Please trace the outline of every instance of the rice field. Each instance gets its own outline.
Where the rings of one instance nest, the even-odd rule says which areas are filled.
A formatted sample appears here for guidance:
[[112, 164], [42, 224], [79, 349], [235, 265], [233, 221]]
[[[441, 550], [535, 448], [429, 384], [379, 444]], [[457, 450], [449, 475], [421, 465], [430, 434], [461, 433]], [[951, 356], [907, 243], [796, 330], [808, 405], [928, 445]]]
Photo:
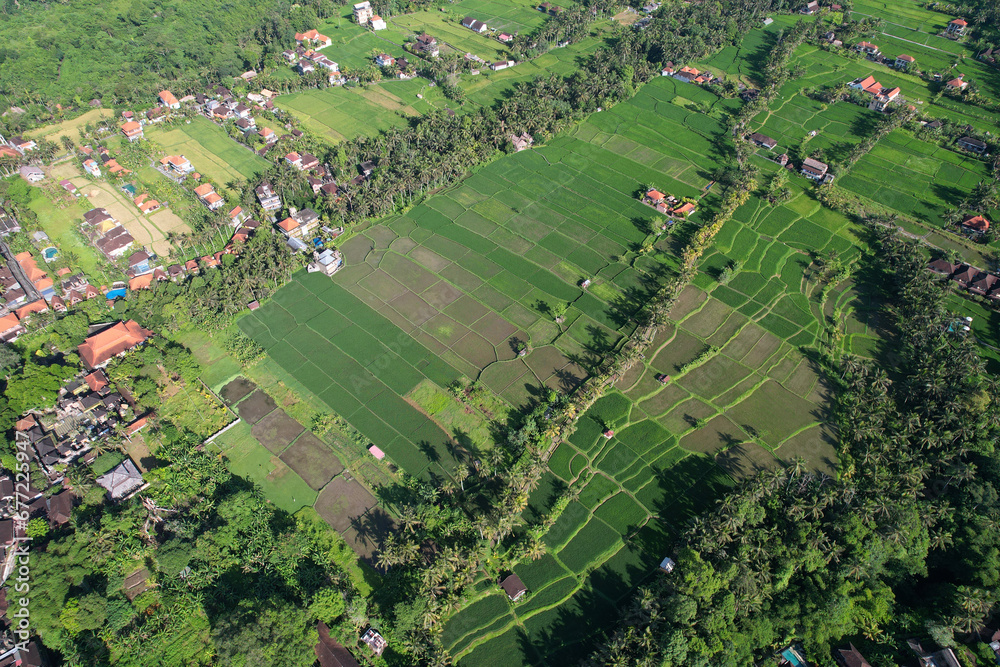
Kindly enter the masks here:
[[147, 126], [144, 133], [146, 138], [162, 147], [165, 154], [181, 154], [188, 158], [197, 171], [207, 176], [219, 185], [235, 180], [250, 178], [266, 170], [270, 163], [248, 149], [229, 138], [222, 128], [206, 118], [199, 116], [187, 123], [170, 126]]
[[[303, 275], [240, 325], [285, 369], [413, 474], [448, 474], [455, 448], [448, 438], [457, 413], [435, 403], [442, 387], [457, 377], [475, 380], [513, 407], [526, 403], [544, 387], [568, 390], [631, 330], [628, 315], [675, 265], [678, 241], [663, 237], [649, 256], [636, 253], [656, 215], [635, 198], [647, 184], [711, 210], [716, 195], [707, 187], [719, 168], [732, 162], [724, 120], [741, 102], [719, 98], [707, 90], [661, 77], [644, 86], [632, 99], [592, 116], [544, 146], [503, 158], [411, 210], [375, 223], [342, 244], [348, 266], [331, 279]], [[791, 198], [778, 206], [752, 196], [724, 226], [643, 358], [582, 416], [574, 433], [551, 453], [548, 470], [524, 515], [537, 520], [562, 488], [579, 492], [545, 535], [546, 555], [514, 566], [530, 593], [515, 606], [490, 582], [481, 582], [474, 597], [445, 624], [442, 641], [461, 666], [575, 664], [589, 653], [592, 639], [636, 587], [652, 579], [689, 519], [704, 511], [742, 478], [800, 457], [814, 470], [836, 472], [836, 432], [830, 423], [830, 389], [815, 358], [831, 324], [843, 330], [843, 350], [871, 358], [883, 351], [877, 303], [850, 280], [826, 286], [820, 264], [833, 257], [851, 263], [865, 243], [847, 217], [822, 207], [807, 180], [790, 177]], [[837, 184], [931, 225], [939, 224], [948, 200], [968, 192], [983, 173], [981, 164], [897, 130]], [[879, 67], [805, 46], [798, 55], [807, 72], [788, 83], [755, 128], [778, 139], [779, 145], [844, 155], [873, 127], [874, 112], [844, 103], [823, 106], [807, 98], [802, 88], [855, 79]], [[793, 20], [784, 18], [703, 64], [731, 76], [752, 77], [771, 33]], [[467, 94], [472, 103], [488, 103], [499, 81], [521, 81], [520, 65]], [[876, 77], [916, 98], [930, 99], [907, 75], [878, 70]], [[570, 54], [561, 48], [526, 65], [534, 67]], [[772, 161], [757, 157], [764, 179], [779, 168]], [[565, 322], [555, 323], [550, 309], [567, 302]], [[722, 280], [724, 268], [739, 265], [731, 279]], [[934, 105], [944, 113], [973, 113]]]

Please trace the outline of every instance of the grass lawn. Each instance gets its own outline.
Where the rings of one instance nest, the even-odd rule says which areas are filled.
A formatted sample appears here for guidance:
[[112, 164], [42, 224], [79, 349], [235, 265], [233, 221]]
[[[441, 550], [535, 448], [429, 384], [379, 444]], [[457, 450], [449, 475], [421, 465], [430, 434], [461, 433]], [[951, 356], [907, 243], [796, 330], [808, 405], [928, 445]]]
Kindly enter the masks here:
[[191, 120], [190, 124], [180, 124], [173, 126], [160, 126], [148, 127], [145, 132], [145, 137], [163, 148], [166, 154], [182, 154], [189, 159], [196, 170], [204, 174], [222, 187], [230, 181], [251, 177], [266, 170], [269, 163], [246, 148], [230, 139], [222, 128], [206, 118], [200, 116]]
[[90, 123], [97, 123], [102, 119], [109, 118], [113, 115], [111, 109], [100, 108], [91, 110], [74, 118], [54, 124], [43, 126], [25, 133], [25, 136], [35, 140], [44, 139], [54, 142], [58, 144], [63, 136], [71, 138], [75, 144], [80, 142], [79, 129]]
[[40, 227], [60, 249], [63, 254], [70, 252], [76, 256], [75, 268], [79, 268], [98, 285], [108, 282], [108, 276], [104, 270], [105, 262], [100, 254], [83, 236], [79, 229], [83, 214], [89, 207], [85, 208], [81, 201], [85, 204], [86, 199], [67, 198], [61, 190], [48, 189], [48, 193], [41, 188], [33, 188], [31, 201], [29, 207], [37, 216]]

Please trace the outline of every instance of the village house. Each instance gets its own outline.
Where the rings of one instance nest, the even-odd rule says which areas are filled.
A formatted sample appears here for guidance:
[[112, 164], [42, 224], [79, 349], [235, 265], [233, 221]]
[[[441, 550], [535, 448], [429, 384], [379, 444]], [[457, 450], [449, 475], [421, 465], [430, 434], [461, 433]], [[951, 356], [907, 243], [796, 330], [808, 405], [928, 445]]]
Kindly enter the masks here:
[[465, 17], [461, 23], [462, 26], [475, 32], [481, 34], [487, 31], [487, 25], [484, 23], [471, 17]]
[[354, 17], [357, 23], [361, 25], [365, 25], [371, 20], [374, 15], [373, 10], [369, 1], [365, 0], [364, 2], [358, 3], [353, 6]]
[[258, 132], [258, 133], [267, 145], [272, 145], [278, 141], [278, 136], [274, 130], [266, 127]]
[[248, 118], [238, 118], [235, 123], [236, 127], [245, 134], [248, 134], [256, 131], [255, 119], [252, 116]]
[[135, 243], [134, 239], [124, 227], [119, 224], [115, 224], [111, 229], [99, 237], [95, 242], [95, 246], [106, 256], [112, 260], [122, 256]]
[[811, 15], [819, 11], [819, 4], [818, 0], [813, 0], [800, 9], [801, 14]]
[[511, 602], [516, 602], [522, 598], [527, 592], [527, 588], [522, 581], [517, 575], [512, 573], [500, 582], [501, 587], [507, 595]]
[[387, 25], [385, 21], [380, 15], [374, 15], [371, 17], [370, 24], [374, 31], [378, 31], [387, 29]]
[[828, 165], [811, 158], [806, 158], [803, 162], [801, 172], [804, 175], [808, 178], [819, 181], [823, 179], [827, 174], [828, 170]]
[[671, 214], [677, 217], [681, 217], [686, 218], [693, 214], [697, 210], [695, 204], [689, 202], [685, 202], [671, 211]]
[[5, 237], [13, 233], [21, 232], [21, 226], [15, 217], [2, 208], [0, 208], [0, 237]]
[[171, 109], [180, 109], [180, 103], [171, 91], [165, 90], [159, 93], [158, 97], [162, 105]]
[[676, 71], [674, 64], [671, 62], [667, 62], [661, 70], [661, 76], [673, 76]]
[[504, 32], [502, 32], [497, 35], [497, 40], [503, 43], [507, 44], [513, 41], [514, 36]]
[[515, 62], [511, 60], [505, 61], [499, 61], [495, 62], [490, 65], [491, 70], [495, 71], [499, 71], [514, 66]]
[[931, 262], [926, 266], [929, 270], [945, 277], [948, 277], [957, 272], [960, 267], [960, 265], [952, 263], [944, 259], [938, 259]]
[[964, 90], [968, 87], [968, 82], [964, 81], [964, 74], [960, 74], [959, 76], [951, 80], [946, 83], [946, 89], [951, 92], [959, 92]]
[[384, 53], [376, 56], [375, 60], [376, 64], [380, 67], [391, 67], [395, 65], [395, 59], [390, 55]]
[[248, 217], [247, 213], [243, 210], [241, 206], [237, 206], [228, 213], [231, 226], [237, 227], [243, 223]]
[[181, 155], [177, 156], [166, 156], [160, 160], [161, 164], [169, 170], [179, 176], [185, 176], [194, 171], [193, 166], [186, 157]]
[[959, 36], [963, 35], [968, 25], [967, 21], [961, 18], [957, 18], [950, 21], [946, 29], [948, 34], [955, 36]]
[[862, 53], [871, 58], [877, 57], [880, 53], [879, 47], [866, 41], [862, 41], [855, 46], [855, 50]]
[[143, 130], [141, 125], [134, 121], [125, 122], [121, 127], [121, 131], [130, 142], [134, 142], [143, 138]]
[[157, 200], [149, 198], [149, 195], [144, 193], [136, 197], [133, 201], [143, 214], [147, 214], [160, 208], [160, 204]]
[[673, 77], [678, 80], [687, 83], [695, 82], [702, 75], [697, 69], [686, 66], [684, 66], [674, 73]]
[[958, 225], [962, 230], [973, 234], [980, 235], [985, 234], [989, 229], [990, 223], [986, 218], [981, 215], [967, 215]]
[[314, 28], [303, 33], [295, 33], [295, 39], [297, 44], [302, 45], [307, 44], [316, 46], [320, 48], [331, 45], [332, 43], [331, 37], [318, 33]]
[[361, 639], [373, 652], [376, 656], [380, 656], [384, 651], [387, 646], [386, 640], [376, 631], [372, 628], [368, 628], [361, 638]]
[[149, 253], [142, 249], [128, 256], [127, 262], [129, 274], [133, 276], [143, 274], [151, 271], [150, 261], [151, 257]]
[[140, 345], [153, 335], [152, 331], [145, 329], [133, 320], [118, 322], [87, 338], [78, 348], [78, 353], [86, 368], [93, 370], [104, 367], [112, 358], [122, 355]]
[[314, 261], [307, 266], [307, 272], [321, 272], [328, 276], [331, 276], [343, 267], [343, 259], [340, 252], [332, 249], [327, 248], [321, 252], [314, 252]]
[[514, 147], [516, 152], [519, 152], [530, 148], [533, 143], [533, 136], [524, 131], [521, 135], [511, 135], [510, 139]]
[[436, 38], [425, 33], [423, 33], [416, 38], [413, 48], [415, 52], [420, 53], [431, 58], [435, 58], [439, 56], [440, 50]]
[[968, 265], [963, 265], [953, 275], [951, 279], [957, 283], [963, 288], [967, 288], [978, 279], [981, 272], [977, 269]]
[[313, 209], [303, 209], [293, 213], [278, 224], [279, 229], [284, 233], [286, 237], [299, 239], [308, 238], [311, 234], [319, 225], [319, 216]]
[[146, 120], [144, 121], [148, 124], [156, 124], [166, 120], [168, 112], [166, 107], [162, 106], [158, 106], [148, 110], [145, 114]]
[[45, 173], [41, 168], [30, 165], [20, 166], [19, 173], [22, 178], [30, 183], [39, 182], [45, 178]]
[[981, 140], [971, 137], [966, 136], [958, 139], [956, 145], [960, 148], [967, 151], [978, 154], [984, 154], [987, 148], [987, 144]]
[[777, 141], [769, 136], [755, 132], [748, 137], [750, 141], [760, 147], [770, 150], [776, 147]]
[[37, 148], [37, 143], [33, 140], [24, 138], [20, 136], [12, 136], [9, 142], [9, 145], [22, 155], [29, 151], [33, 150]]
[[255, 193], [262, 207], [266, 211], [271, 212], [279, 210], [282, 206], [280, 198], [273, 190], [270, 184], [265, 183], [255, 188]]
[[98, 485], [106, 489], [108, 497], [113, 501], [118, 501], [127, 499], [146, 486], [141, 474], [131, 458], [126, 458], [123, 462], [104, 475], [95, 480]]
[[901, 70], [907, 70], [915, 63], [915, 59], [913, 56], [902, 54], [896, 57], [894, 65], [895, 68]]
[[98, 178], [101, 176], [101, 172], [100, 167], [94, 159], [89, 158], [83, 162], [83, 166], [86, 172], [87, 173], [96, 178]]
[[26, 331], [14, 313], [8, 313], [0, 317], [0, 339], [5, 343], [9, 343], [13, 342]]
[[980, 274], [975, 281], [970, 284], [968, 288], [970, 292], [979, 296], [988, 296], [1000, 283], [1000, 278], [992, 274]]
[[224, 200], [219, 194], [214, 191], [214, 187], [210, 183], [205, 183], [195, 188], [194, 192], [205, 206], [210, 210], [216, 210], [220, 208], [224, 205]]

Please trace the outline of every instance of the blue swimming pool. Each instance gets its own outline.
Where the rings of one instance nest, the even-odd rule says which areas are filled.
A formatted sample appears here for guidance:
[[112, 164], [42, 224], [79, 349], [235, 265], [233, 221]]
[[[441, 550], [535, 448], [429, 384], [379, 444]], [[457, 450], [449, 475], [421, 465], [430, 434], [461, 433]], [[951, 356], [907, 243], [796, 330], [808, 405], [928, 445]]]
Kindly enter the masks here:
[[50, 261], [54, 259], [59, 255], [58, 250], [55, 246], [51, 246], [46, 248], [42, 251], [43, 255], [46, 260]]
[[126, 294], [127, 290], [124, 288], [120, 288], [118, 289], [110, 290], [105, 295], [107, 299], [112, 300], [119, 298], [123, 298]]

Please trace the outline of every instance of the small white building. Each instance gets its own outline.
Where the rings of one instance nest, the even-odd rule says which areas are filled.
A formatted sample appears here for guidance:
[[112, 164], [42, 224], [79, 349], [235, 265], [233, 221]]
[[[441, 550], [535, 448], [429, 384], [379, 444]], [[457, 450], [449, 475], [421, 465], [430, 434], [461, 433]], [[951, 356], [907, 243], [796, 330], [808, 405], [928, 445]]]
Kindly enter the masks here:
[[45, 177], [43, 170], [34, 166], [22, 166], [19, 171], [21, 177], [30, 183], [34, 183], [43, 180]]
[[370, 21], [371, 26], [374, 31], [386, 30], [387, 26], [384, 19], [378, 15], [373, 15]]
[[321, 272], [328, 276], [331, 276], [342, 268], [344, 264], [342, 254], [338, 251], [329, 248], [319, 252], [314, 252], [314, 261], [307, 266], [307, 272]]

